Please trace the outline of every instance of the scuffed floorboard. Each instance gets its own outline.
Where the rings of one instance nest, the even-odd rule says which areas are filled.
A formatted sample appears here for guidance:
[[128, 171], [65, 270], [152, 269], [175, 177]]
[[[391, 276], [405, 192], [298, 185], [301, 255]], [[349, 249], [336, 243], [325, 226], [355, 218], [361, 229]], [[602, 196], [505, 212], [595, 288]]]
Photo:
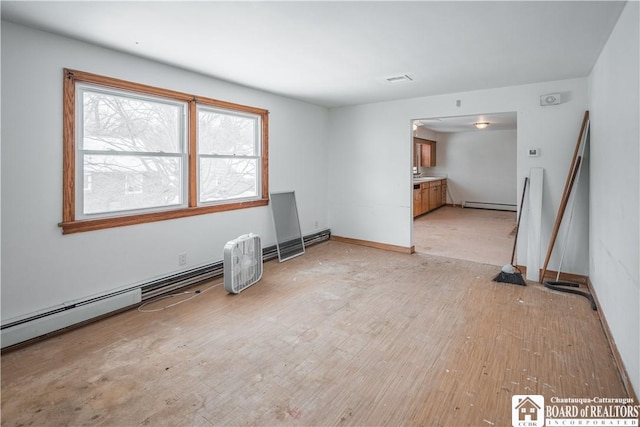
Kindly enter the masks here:
[[[150, 314], [132, 310], [9, 353], [2, 355], [2, 426], [50, 425], [153, 426], [269, 425], [345, 425], [510, 426], [512, 394], [542, 394], [546, 397], [626, 396], [598, 318], [583, 297], [557, 293], [532, 282], [526, 287], [493, 282], [496, 266], [421, 254], [408, 255], [330, 241], [307, 248], [306, 254], [283, 263], [266, 262], [262, 281], [237, 295], [228, 295], [220, 285], [186, 303]], [[176, 301], [170, 298], [146, 307], [155, 309]], [[211, 283], [193, 288], [205, 290]]]

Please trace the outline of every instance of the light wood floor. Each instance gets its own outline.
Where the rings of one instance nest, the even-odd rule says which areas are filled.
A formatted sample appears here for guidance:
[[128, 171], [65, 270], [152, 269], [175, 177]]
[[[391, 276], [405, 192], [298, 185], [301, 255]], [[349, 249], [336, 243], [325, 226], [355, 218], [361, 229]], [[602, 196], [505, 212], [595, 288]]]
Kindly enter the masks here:
[[510, 263], [513, 246], [517, 218], [515, 212], [465, 208], [465, 209], [445, 206], [415, 219], [413, 225], [413, 235], [414, 245], [417, 252], [502, 266]]
[[[512, 394], [541, 394], [547, 397], [626, 396], [598, 317], [583, 297], [553, 292], [534, 282], [525, 287], [493, 282], [496, 266], [421, 254], [405, 254], [329, 241], [307, 248], [306, 254], [281, 264], [272, 261], [265, 264], [263, 280], [236, 296], [228, 295], [220, 285], [181, 305], [149, 314], [132, 310], [6, 354], [2, 355], [2, 425], [200, 426], [219, 425], [334, 425], [510, 426]], [[173, 301], [165, 300], [146, 308], [160, 307]]]

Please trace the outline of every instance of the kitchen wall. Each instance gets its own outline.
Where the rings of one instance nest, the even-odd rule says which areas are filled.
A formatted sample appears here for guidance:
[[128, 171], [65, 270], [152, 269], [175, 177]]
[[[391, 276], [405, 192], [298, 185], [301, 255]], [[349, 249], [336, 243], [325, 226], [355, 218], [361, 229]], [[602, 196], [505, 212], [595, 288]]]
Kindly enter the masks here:
[[[62, 213], [62, 70], [66, 67], [270, 110], [270, 191], [295, 190], [303, 235], [328, 228], [327, 193], [327, 156], [326, 149], [328, 110], [324, 108], [231, 84], [169, 66], [2, 21], [1, 56], [2, 88], [2, 237], [2, 320], [21, 317], [68, 302], [126, 287], [179, 271], [222, 260], [223, 244], [241, 234], [252, 232], [262, 235], [264, 247], [274, 244], [275, 240], [270, 207], [261, 207], [62, 236], [59, 226]], [[178, 255], [187, 252], [187, 267], [178, 267]]]
[[639, 39], [640, 3], [628, 1], [622, 14], [599, 58], [589, 79], [589, 99], [591, 120], [590, 169], [589, 275], [601, 306], [636, 393], [640, 393], [640, 264], [640, 212], [639, 208], [640, 182], [639, 168], [640, 160], [640, 128], [638, 118], [640, 114], [639, 98], [640, 52]]
[[448, 203], [459, 205], [467, 201], [502, 204], [517, 205], [516, 165], [517, 145], [517, 135], [516, 130], [484, 130], [480, 131], [449, 133], [440, 133], [437, 144], [436, 159], [436, 167], [426, 168], [426, 175], [448, 175]]
[[[532, 167], [544, 167], [542, 236], [540, 245], [543, 259], [555, 219], [584, 112], [587, 108], [587, 78], [581, 78], [526, 85], [336, 108], [330, 110], [330, 132], [328, 158], [331, 169], [329, 177], [329, 221], [334, 235], [409, 248], [413, 245], [412, 228], [412, 119], [419, 117], [443, 117], [516, 111], [518, 124], [516, 157], [517, 169], [516, 183], [522, 183]], [[563, 271], [584, 274], [588, 274], [588, 243], [587, 232], [588, 212], [584, 209], [576, 209], [568, 242], [570, 250], [563, 263]], [[540, 94], [563, 92], [564, 102], [559, 105], [541, 107], [539, 101]], [[518, 243], [518, 263], [526, 264], [527, 242], [524, 236]], [[559, 265], [559, 252], [555, 251], [549, 264], [552, 270]], [[540, 157], [527, 157], [528, 147], [540, 148]], [[528, 226], [528, 216], [523, 214], [523, 230]], [[371, 169], [386, 173], [370, 173]], [[521, 197], [519, 187], [516, 200]]]

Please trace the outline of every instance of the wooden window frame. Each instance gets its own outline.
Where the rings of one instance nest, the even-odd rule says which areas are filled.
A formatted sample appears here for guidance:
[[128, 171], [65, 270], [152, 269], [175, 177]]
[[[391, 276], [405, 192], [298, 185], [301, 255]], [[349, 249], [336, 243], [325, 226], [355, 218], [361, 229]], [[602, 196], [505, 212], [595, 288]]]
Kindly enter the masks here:
[[[70, 69], [64, 69], [63, 86], [63, 206], [62, 221], [58, 224], [64, 234], [74, 233], [175, 219], [192, 216], [269, 205], [268, 176], [268, 110], [233, 103], [122, 80]], [[76, 100], [76, 82], [92, 84], [154, 96], [158, 96], [187, 103], [187, 177], [187, 206], [169, 210], [165, 208], [154, 212], [76, 220], [76, 191], [76, 124], [75, 120]], [[198, 104], [261, 116], [261, 193], [258, 198], [251, 200], [222, 202], [215, 204], [198, 206], [197, 201], [198, 178], [197, 173], [197, 119], [196, 108]]]

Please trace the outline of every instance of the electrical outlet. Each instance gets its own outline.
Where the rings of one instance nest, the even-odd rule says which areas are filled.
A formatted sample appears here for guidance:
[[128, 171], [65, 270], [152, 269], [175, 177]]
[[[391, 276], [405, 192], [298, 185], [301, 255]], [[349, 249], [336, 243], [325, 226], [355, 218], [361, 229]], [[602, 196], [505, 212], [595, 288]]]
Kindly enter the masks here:
[[179, 253], [178, 258], [178, 264], [181, 266], [183, 266], [187, 264], [187, 253], [185, 252], [181, 253]]

